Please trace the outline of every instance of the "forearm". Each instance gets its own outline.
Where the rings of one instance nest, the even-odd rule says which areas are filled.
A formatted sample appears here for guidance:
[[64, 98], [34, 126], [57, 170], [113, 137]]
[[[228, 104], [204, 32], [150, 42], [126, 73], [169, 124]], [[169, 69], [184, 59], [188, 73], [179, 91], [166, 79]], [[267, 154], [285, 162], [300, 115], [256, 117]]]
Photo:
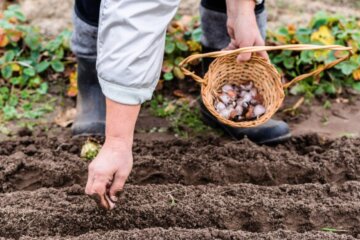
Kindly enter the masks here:
[[125, 147], [131, 147], [132, 145], [135, 127], [136, 122], [140, 109], [140, 105], [126, 105], [115, 102], [107, 98], [106, 103], [106, 144], [113, 143], [116, 145], [121, 145]]

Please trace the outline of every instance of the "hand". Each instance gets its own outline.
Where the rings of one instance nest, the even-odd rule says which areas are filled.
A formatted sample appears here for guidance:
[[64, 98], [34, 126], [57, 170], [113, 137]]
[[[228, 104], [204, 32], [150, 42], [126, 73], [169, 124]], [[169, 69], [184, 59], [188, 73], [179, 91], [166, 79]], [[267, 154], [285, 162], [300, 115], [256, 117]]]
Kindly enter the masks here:
[[[255, 6], [255, 2], [251, 0], [244, 0], [238, 1], [228, 0], [228, 18], [227, 25], [228, 33], [231, 39], [230, 43], [225, 50], [233, 50], [239, 48], [255, 46], [264, 46], [265, 42], [262, 37], [258, 27], [254, 10]], [[242, 53], [237, 58], [238, 62], [248, 61], [251, 57], [251, 53]], [[268, 54], [264, 51], [258, 53], [260, 56], [268, 60], [269, 59]]]
[[98, 155], [91, 163], [88, 170], [88, 179], [85, 192], [96, 200], [100, 206], [108, 210], [113, 209], [117, 200], [116, 194], [123, 190], [124, 185], [132, 169], [133, 163], [132, 149], [131, 144], [125, 144], [120, 141], [114, 140], [108, 137], [106, 141]]

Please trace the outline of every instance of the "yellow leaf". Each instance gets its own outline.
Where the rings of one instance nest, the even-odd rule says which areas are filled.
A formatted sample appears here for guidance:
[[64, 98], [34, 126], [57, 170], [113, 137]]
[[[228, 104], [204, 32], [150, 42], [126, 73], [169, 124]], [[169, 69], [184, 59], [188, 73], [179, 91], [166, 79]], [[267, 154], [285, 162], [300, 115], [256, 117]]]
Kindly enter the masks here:
[[330, 29], [326, 26], [321, 26], [318, 31], [314, 32], [311, 36], [311, 41], [315, 42], [319, 42], [324, 44], [325, 45], [329, 45], [334, 44], [335, 40], [334, 36], [332, 34]]
[[360, 68], [358, 69], [353, 72], [353, 76], [354, 80], [359, 81], [360, 81]]
[[16, 24], [18, 23], [18, 21], [16, 17], [11, 17], [8, 19], [9, 23]]
[[12, 42], [17, 42], [21, 39], [22, 35], [23, 34], [19, 31], [15, 30], [11, 29], [13, 30], [7, 30], [7, 33], [8, 39], [9, 37]]
[[293, 24], [289, 24], [288, 27], [288, 32], [290, 35], [294, 35], [296, 32], [296, 26]]
[[336, 51], [335, 50], [334, 55], [336, 58], [340, 58], [344, 57], [348, 55], [348, 52], [346, 51]]
[[21, 69], [19, 64], [14, 63], [10, 66], [12, 67], [12, 71], [15, 72], [19, 72], [20, 70]]
[[358, 42], [351, 39], [347, 41], [348, 46], [352, 47], [352, 49], [354, 53], [358, 51], [359, 49], [359, 44]]
[[5, 47], [7, 46], [9, 42], [9, 38], [3, 34], [0, 33], [0, 47]]
[[278, 34], [276, 34], [275, 37], [278, 42], [282, 44], [286, 44], [287, 42], [286, 36]]
[[78, 92], [77, 83], [77, 72], [75, 71], [73, 72], [71, 72], [69, 78], [70, 83], [69, 86], [67, 93], [68, 96], [73, 97], [77, 96]]
[[330, 50], [318, 50], [314, 51], [314, 58], [318, 61], [322, 61], [326, 60], [326, 59], [328, 56], [330, 52]]

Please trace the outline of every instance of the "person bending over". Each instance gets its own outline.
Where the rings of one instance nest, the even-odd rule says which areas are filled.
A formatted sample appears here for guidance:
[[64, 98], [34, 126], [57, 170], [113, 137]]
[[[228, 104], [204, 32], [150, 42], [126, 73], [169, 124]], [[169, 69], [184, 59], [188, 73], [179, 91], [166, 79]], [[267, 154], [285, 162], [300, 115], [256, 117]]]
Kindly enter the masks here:
[[[116, 193], [122, 190], [132, 168], [133, 162], [132, 148], [135, 124], [140, 110], [140, 105], [151, 98], [160, 76], [164, 50], [166, 30], [169, 23], [177, 11], [179, 0], [76, 0], [73, 18], [74, 28], [71, 43], [72, 50], [77, 57], [78, 65], [78, 82], [77, 117], [72, 127], [72, 135], [106, 135], [105, 142], [97, 157], [90, 164], [88, 170], [88, 179], [85, 190], [86, 194], [97, 198], [101, 206], [108, 209], [117, 201]], [[211, 51], [244, 47], [264, 45], [267, 19], [264, 0], [202, 0], [200, 8], [201, 26], [203, 31], [202, 42], [204, 51]], [[216, 120], [201, 103], [201, 111], [205, 121], [218, 126], [235, 139], [240, 139], [246, 135], [251, 140], [259, 144], [275, 143], [287, 139], [290, 135], [288, 126], [284, 122], [272, 120], [256, 128], [244, 129], [227, 127]], [[238, 62], [250, 60], [251, 54], [245, 53], [238, 56]], [[205, 72], [210, 61], [203, 61]], [[260, 52], [261, 56], [268, 59], [267, 52]]]

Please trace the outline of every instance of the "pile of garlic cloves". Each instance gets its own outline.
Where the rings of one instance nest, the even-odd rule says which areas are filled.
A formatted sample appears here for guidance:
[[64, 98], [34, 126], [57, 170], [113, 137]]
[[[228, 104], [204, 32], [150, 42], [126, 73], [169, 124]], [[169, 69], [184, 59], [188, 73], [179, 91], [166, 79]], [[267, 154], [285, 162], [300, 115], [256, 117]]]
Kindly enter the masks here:
[[263, 98], [254, 85], [252, 81], [246, 83], [239, 86], [227, 84], [222, 87], [214, 104], [216, 110], [223, 118], [237, 122], [242, 121], [247, 121], [256, 119], [265, 114], [266, 110], [263, 104]]

